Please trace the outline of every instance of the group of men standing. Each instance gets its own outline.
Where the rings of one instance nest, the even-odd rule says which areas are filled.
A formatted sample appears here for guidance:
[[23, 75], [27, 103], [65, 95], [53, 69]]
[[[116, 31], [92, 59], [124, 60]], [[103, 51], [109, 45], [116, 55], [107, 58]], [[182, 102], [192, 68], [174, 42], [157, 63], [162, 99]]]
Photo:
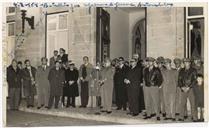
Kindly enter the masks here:
[[[195, 59], [193, 65], [191, 59], [185, 58], [183, 60], [176, 58], [174, 61], [175, 67], [171, 66], [172, 61], [167, 58], [159, 57], [156, 59], [149, 57], [141, 61], [138, 54], [134, 54], [132, 59], [128, 62], [122, 57], [112, 60], [106, 58], [103, 63], [99, 62], [94, 66], [89, 62], [89, 58], [86, 56], [83, 57], [83, 63], [78, 70], [72, 61], [68, 60], [68, 56], [63, 48], [60, 48], [60, 53], [58, 56], [58, 51], [54, 50], [54, 56], [50, 58], [49, 66], [47, 65], [48, 59], [44, 57], [41, 60], [41, 65], [36, 68], [31, 65], [29, 60], [25, 60], [25, 68], [22, 68], [21, 63], [13, 60], [11, 65], [7, 69], [7, 79], [9, 87], [10, 107], [13, 110], [18, 110], [21, 92], [21, 86], [23, 85], [25, 95], [27, 103], [27, 107], [34, 107], [34, 96], [38, 94], [38, 103], [37, 110], [43, 107], [51, 109], [53, 105], [57, 109], [61, 98], [62, 105], [68, 107], [76, 107], [75, 98], [80, 95], [81, 99], [81, 103], [80, 108], [86, 108], [89, 102], [89, 96], [95, 97], [97, 106], [101, 110], [95, 114], [107, 113], [108, 114], [112, 113], [112, 102], [114, 99], [118, 110], [122, 109], [126, 112], [128, 108], [128, 115], [136, 116], [144, 110], [144, 119], [149, 119], [155, 116], [157, 120], [161, 120], [161, 113], [165, 120], [176, 120], [183, 121], [185, 116], [187, 116], [187, 97], [190, 101], [191, 107], [191, 116], [193, 121], [197, 121], [197, 118], [203, 120], [203, 110], [204, 106], [203, 101], [204, 94], [203, 93], [203, 68], [200, 59]], [[67, 97], [67, 104], [65, 104], [65, 97]]]

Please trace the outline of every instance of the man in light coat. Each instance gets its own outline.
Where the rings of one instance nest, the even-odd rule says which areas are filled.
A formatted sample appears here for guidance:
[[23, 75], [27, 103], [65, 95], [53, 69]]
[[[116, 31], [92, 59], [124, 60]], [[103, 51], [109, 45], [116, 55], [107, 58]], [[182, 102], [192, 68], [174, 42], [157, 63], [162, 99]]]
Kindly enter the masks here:
[[46, 109], [48, 107], [49, 95], [50, 87], [48, 79], [49, 70], [50, 70], [49, 66], [47, 64], [48, 59], [44, 57], [42, 58], [41, 59], [42, 64], [39, 66], [38, 66], [36, 75], [37, 87], [38, 101], [38, 105], [37, 109], [39, 109], [44, 106], [45, 106]]

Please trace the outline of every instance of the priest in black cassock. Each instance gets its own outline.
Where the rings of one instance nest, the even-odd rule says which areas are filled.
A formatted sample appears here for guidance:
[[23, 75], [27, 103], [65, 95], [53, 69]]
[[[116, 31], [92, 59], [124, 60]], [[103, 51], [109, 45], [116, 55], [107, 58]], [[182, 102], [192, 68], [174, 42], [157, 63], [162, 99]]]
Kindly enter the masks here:
[[131, 59], [130, 64], [131, 64], [131, 68], [129, 70], [125, 79], [124, 80], [124, 81], [126, 84], [127, 85], [128, 99], [130, 114], [133, 116], [137, 116], [141, 111], [139, 106], [142, 104], [139, 102], [140, 90], [140, 86], [142, 82], [142, 70], [141, 72], [142, 68], [138, 66], [137, 65], [137, 60], [135, 59]]

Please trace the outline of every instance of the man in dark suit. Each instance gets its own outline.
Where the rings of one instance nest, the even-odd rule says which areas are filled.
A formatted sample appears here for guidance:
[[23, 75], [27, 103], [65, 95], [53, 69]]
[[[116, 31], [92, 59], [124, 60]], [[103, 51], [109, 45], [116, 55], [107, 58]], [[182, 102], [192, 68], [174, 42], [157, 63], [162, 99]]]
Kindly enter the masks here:
[[56, 50], [54, 50], [54, 56], [50, 58], [50, 67], [51, 67], [55, 66], [55, 61], [57, 61], [61, 60], [60, 56], [58, 55], [58, 51]]
[[139, 93], [140, 85], [142, 82], [142, 70], [141, 72], [142, 68], [138, 66], [137, 65], [137, 60], [135, 59], [131, 59], [130, 64], [131, 64], [131, 68], [130, 68], [124, 81], [126, 83], [128, 92], [128, 99], [130, 114], [133, 116], [137, 116], [140, 112], [142, 110], [139, 110], [140, 103], [139, 102], [139, 95], [140, 95]]
[[36, 70], [35, 68], [31, 66], [30, 62], [31, 61], [27, 59], [26, 61], [25, 59], [25, 66], [26, 66], [23, 70], [23, 81], [24, 93], [26, 97], [27, 105], [28, 109], [30, 107], [34, 107], [34, 97], [36, 94], [36, 90], [35, 83], [36, 85], [35, 78]]
[[22, 76], [21, 71], [17, 66], [17, 62], [16, 60], [12, 60], [12, 64], [7, 68], [7, 79], [9, 90], [9, 95], [10, 101], [9, 99], [10, 103], [9, 101], [10, 106], [10, 110], [18, 110], [19, 106], [20, 95], [21, 89], [21, 82]]
[[79, 107], [83, 108], [81, 107], [85, 108], [88, 104], [89, 94], [89, 86], [91, 82], [92, 78], [92, 74], [93, 68], [92, 64], [89, 63], [89, 58], [86, 56], [83, 57], [83, 62], [84, 62], [80, 67], [79, 71], [79, 75], [81, 88], [81, 106]]
[[60, 52], [59, 56], [61, 60], [62, 64], [66, 64], [68, 61], [68, 54], [65, 53], [65, 49], [61, 48], [60, 48], [59, 52]]
[[124, 80], [127, 74], [128, 69], [124, 64], [124, 59], [123, 57], [119, 57], [119, 65], [116, 72], [115, 71], [114, 80], [115, 88], [116, 100], [117, 110], [119, 110], [123, 108], [123, 110], [126, 110], [127, 102], [127, 90], [126, 86], [124, 82]]

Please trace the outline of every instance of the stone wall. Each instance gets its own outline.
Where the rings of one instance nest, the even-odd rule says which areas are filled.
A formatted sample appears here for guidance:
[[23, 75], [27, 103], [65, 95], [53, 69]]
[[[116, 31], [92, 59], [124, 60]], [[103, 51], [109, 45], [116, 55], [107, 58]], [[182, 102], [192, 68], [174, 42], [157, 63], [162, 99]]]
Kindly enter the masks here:
[[179, 7], [177, 8], [147, 8], [147, 56], [157, 57], [160, 56], [168, 57], [174, 59], [172, 58], [178, 57], [182, 58], [184, 55], [184, 9], [183, 7]]
[[[82, 62], [82, 58], [84, 55], [89, 56], [90, 60], [91, 63], [95, 63], [96, 54], [96, 43], [95, 45], [96, 39], [95, 34], [96, 28], [95, 30], [96, 25], [95, 16], [95, 9], [91, 8], [91, 13], [89, 13], [89, 8], [75, 8], [73, 12], [68, 8], [50, 8], [46, 9], [38, 8], [29, 8], [27, 11], [27, 16], [34, 16], [35, 18], [35, 25], [39, 22], [40, 22], [39, 25], [35, 26], [35, 27], [34, 31], [33, 29], [32, 31], [26, 22], [25, 31], [25, 39], [23, 43], [20, 47], [16, 49], [16, 58], [19, 60], [23, 61], [26, 59], [30, 59], [32, 64], [32, 65], [37, 66], [41, 63], [40, 62], [41, 57], [45, 56], [45, 18], [42, 19], [41, 23], [40, 20], [44, 16], [43, 12], [45, 12], [49, 13], [69, 10], [69, 41], [68, 48], [65, 48], [67, 52], [68, 55], [69, 53], [69, 59], [74, 61], [78, 67]], [[22, 26], [21, 14], [20, 10], [17, 10], [16, 22], [17, 30], [17, 34], [20, 34], [22, 29], [21, 30]]]

